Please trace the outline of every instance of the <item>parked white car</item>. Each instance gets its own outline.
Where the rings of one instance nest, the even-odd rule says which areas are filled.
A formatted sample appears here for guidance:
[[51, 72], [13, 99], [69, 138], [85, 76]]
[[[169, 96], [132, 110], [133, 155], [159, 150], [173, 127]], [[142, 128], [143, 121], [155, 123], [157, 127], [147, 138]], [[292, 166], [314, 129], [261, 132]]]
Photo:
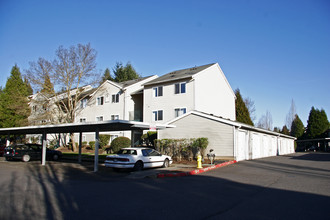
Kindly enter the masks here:
[[168, 167], [172, 163], [172, 159], [170, 156], [164, 155], [153, 149], [149, 148], [134, 148], [123, 148], [115, 155], [110, 155], [106, 157], [105, 166], [113, 168], [132, 168], [135, 170], [142, 170], [143, 168], [160, 167]]

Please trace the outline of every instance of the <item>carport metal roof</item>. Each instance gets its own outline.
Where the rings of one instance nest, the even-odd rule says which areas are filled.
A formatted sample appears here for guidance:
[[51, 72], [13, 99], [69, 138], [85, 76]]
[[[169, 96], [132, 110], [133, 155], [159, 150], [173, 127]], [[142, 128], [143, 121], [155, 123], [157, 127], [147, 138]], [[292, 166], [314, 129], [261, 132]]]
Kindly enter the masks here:
[[167, 127], [173, 127], [170, 125], [159, 125], [161, 124], [152, 125], [149, 123], [121, 120], [110, 120], [106, 121], [93, 122], [75, 123], [61, 124], [53, 125], [48, 125], [34, 126], [22, 127], [0, 128], [0, 135], [4, 135], [27, 134], [42, 134], [47, 133], [45, 134], [58, 133], [68, 133], [89, 132], [94, 132], [98, 130], [99, 132], [106, 131], [116, 131], [139, 130], [147, 130], [151, 128], [160, 129], [164, 129]]
[[[0, 128], [0, 135], [6, 135], [29, 134], [42, 134], [43, 136], [42, 141], [43, 139], [42, 165], [45, 165], [46, 159], [46, 135], [56, 133], [80, 133], [80, 137], [83, 132], [95, 132], [95, 137], [96, 141], [95, 146], [94, 172], [98, 171], [98, 160], [99, 136], [99, 132], [114, 131], [128, 131], [156, 129], [156, 130], [174, 127], [173, 125], [169, 125], [153, 124], [141, 122], [122, 120], [110, 120], [106, 121], [90, 122], [77, 123], [73, 123], [52, 125], [30, 126], [26, 127], [22, 127]], [[79, 143], [79, 147], [81, 150], [81, 137]], [[81, 153], [79, 150], [79, 158], [81, 158]]]

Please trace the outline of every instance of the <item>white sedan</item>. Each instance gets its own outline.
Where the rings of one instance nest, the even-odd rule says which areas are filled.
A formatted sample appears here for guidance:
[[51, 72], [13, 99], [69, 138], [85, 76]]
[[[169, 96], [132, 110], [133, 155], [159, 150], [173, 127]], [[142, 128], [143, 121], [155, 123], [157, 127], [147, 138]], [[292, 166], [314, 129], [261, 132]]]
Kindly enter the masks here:
[[132, 148], [123, 148], [115, 155], [110, 155], [106, 157], [105, 166], [113, 168], [134, 168], [134, 170], [142, 170], [143, 168], [160, 167], [167, 167], [172, 163], [172, 159], [170, 156], [164, 155], [153, 149], [149, 148], [136, 148], [130, 147]]

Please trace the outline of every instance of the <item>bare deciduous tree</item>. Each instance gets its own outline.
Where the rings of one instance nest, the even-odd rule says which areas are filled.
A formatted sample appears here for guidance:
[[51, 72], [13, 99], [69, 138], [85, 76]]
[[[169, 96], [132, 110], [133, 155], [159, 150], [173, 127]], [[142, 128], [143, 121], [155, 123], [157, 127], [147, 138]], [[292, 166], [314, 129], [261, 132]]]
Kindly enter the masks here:
[[273, 130], [273, 124], [272, 117], [271, 113], [267, 110], [266, 114], [264, 115], [262, 115], [257, 124], [257, 127], [262, 128], [268, 130]]
[[250, 116], [251, 119], [253, 123], [255, 123], [256, 117], [255, 110], [256, 112], [254, 101], [252, 100], [248, 97], [244, 99], [244, 102], [246, 106], [248, 109]]
[[291, 127], [292, 123], [294, 120], [296, 116], [296, 107], [293, 99], [292, 99], [290, 108], [288, 113], [286, 117], [286, 124], [287, 128], [291, 131]]
[[[96, 52], [89, 44], [85, 45], [79, 44], [76, 46], [71, 46], [68, 50], [61, 45], [56, 51], [56, 58], [52, 61], [48, 61], [43, 58], [39, 58], [38, 62], [31, 62], [29, 70], [27, 70], [27, 75], [33, 85], [40, 91], [45, 87], [45, 82], [48, 76], [54, 86], [53, 94], [47, 94], [51, 100], [50, 104], [56, 106], [56, 123], [71, 123], [75, 122], [75, 118], [77, 113], [80, 101], [85, 98], [84, 95], [87, 89], [91, 89], [93, 87], [85, 85], [93, 85], [99, 82], [100, 74], [96, 72]], [[76, 151], [74, 136], [72, 133], [71, 138], [73, 145], [73, 150]]]

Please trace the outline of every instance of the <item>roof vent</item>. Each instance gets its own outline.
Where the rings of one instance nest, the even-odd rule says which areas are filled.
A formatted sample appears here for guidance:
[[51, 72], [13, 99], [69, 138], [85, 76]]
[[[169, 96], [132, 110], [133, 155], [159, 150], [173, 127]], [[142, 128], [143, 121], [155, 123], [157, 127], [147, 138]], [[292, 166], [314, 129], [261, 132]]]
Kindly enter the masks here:
[[176, 73], [176, 71], [172, 72], [170, 74], [172, 75]]

